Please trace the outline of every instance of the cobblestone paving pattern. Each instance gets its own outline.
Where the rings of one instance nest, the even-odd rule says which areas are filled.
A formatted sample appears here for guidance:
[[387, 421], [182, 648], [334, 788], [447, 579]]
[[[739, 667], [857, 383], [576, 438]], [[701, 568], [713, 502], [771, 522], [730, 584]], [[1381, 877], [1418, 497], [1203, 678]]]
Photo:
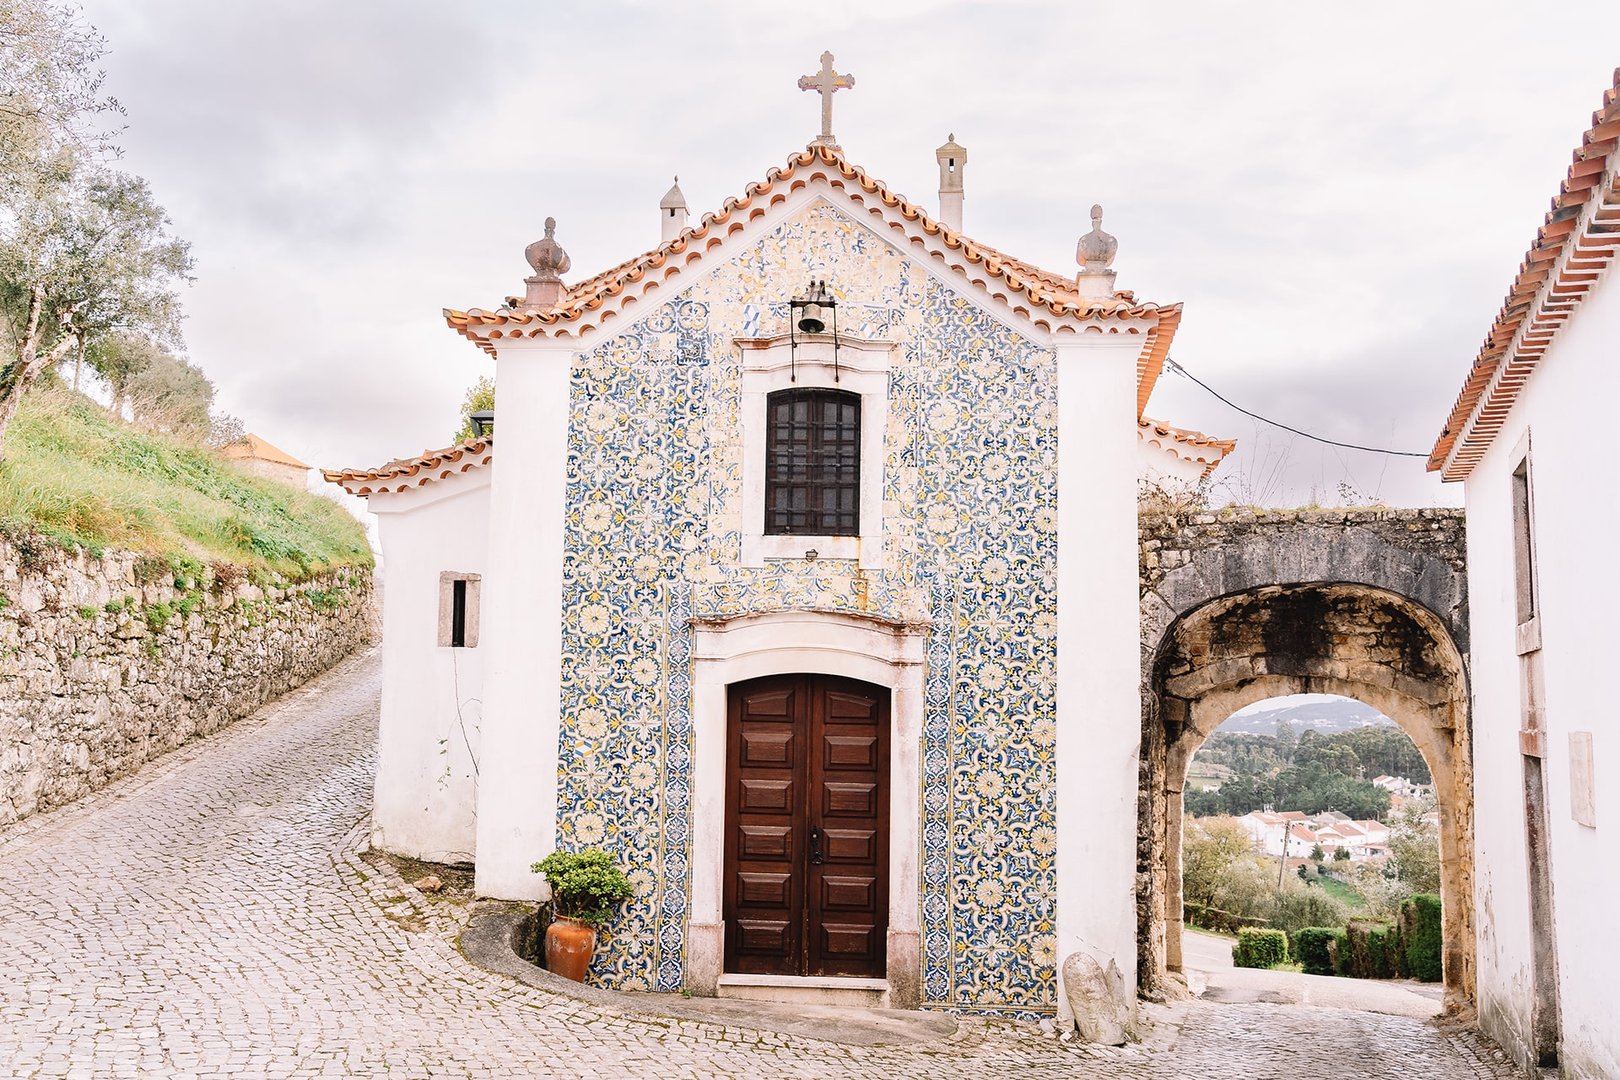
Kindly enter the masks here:
[[700, 1023], [625, 1015], [508, 981], [473, 967], [458, 954], [445, 920], [401, 918], [398, 893], [356, 857], [370, 794], [379, 682], [374, 652], [356, 658], [264, 711], [62, 811], [27, 820], [0, 835], [0, 1077], [750, 1077], [1101, 1077], [1294, 1078], [1329, 1069], [1337, 1079], [1513, 1077], [1498, 1054], [1470, 1034], [1444, 1033], [1419, 1021], [1380, 1015], [1268, 1005], [1191, 1004], [1174, 1013], [1180, 1032], [1164, 1028], [1155, 1048], [1088, 1049], [1045, 1039], [1031, 1026], [966, 1019], [953, 1038], [921, 1046], [856, 1047]]

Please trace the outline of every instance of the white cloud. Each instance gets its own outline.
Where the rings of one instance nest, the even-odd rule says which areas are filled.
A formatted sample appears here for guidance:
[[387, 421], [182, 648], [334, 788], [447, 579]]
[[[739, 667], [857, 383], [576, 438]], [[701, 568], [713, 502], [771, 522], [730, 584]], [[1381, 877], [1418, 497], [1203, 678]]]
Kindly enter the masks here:
[[[375, 463], [446, 439], [463, 389], [490, 363], [442, 326], [441, 307], [492, 304], [521, 286], [523, 249], [551, 214], [582, 276], [654, 243], [656, 202], [676, 172], [695, 211], [714, 208], [816, 133], [817, 103], [794, 84], [830, 48], [858, 86], [837, 96], [835, 128], [849, 155], [900, 190], [932, 204], [934, 148], [950, 130], [969, 148], [967, 230], [996, 246], [1065, 272], [1094, 200], [1121, 241], [1120, 286], [1188, 305], [1175, 357], [1237, 401], [1300, 427], [1347, 440], [1427, 450], [1613, 68], [1602, 34], [1576, 35], [1541, 49], [1545, 15], [1532, 5], [1219, 3], [1140, 5], [831, 2], [817, 5], [606, 3], [583, 5], [384, 3], [217, 4], [205, 0], [91, 1], [86, 14], [110, 37], [109, 84], [130, 109], [126, 165], [148, 177], [197, 253], [200, 281], [188, 300], [190, 353], [220, 385], [223, 403], [299, 455], [326, 465]], [[1340, 481], [1397, 502], [1456, 501], [1416, 463], [1335, 452], [1264, 430], [1167, 374], [1150, 408], [1156, 416], [1244, 440], [1230, 475], [1281, 503], [1335, 496]], [[1566, 22], [1599, 24], [1607, 6], [1594, 0], [1562, 9]]]

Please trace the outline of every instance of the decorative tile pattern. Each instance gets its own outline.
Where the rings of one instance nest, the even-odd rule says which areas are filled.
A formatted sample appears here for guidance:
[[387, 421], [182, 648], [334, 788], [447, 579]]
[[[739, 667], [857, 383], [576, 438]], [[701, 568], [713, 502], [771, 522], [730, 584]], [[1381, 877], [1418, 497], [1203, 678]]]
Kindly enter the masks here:
[[[558, 841], [565, 846], [601, 845], [622, 853], [639, 894], [607, 931], [597, 971], [604, 983], [624, 988], [678, 989], [682, 983], [689, 883], [692, 729], [689, 618], [789, 608], [875, 612], [895, 619], [934, 621], [927, 648], [922, 875], [925, 997], [931, 1005], [1033, 1015], [1054, 1007], [1056, 446], [1053, 357], [954, 293], [862, 227], [825, 205], [808, 209], [620, 335], [580, 357], [572, 375]], [[780, 331], [787, 321], [786, 299], [813, 273], [826, 277], [840, 302], [840, 332], [902, 343], [891, 378], [886, 446], [885, 571], [867, 571], [845, 559], [741, 568], [740, 362], [732, 338]]]

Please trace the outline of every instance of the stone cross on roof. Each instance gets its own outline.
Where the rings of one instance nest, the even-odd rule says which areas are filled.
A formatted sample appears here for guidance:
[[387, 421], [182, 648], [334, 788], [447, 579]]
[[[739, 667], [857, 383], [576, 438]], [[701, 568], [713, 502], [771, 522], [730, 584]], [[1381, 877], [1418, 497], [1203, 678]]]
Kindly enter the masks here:
[[825, 51], [821, 56], [821, 68], [816, 74], [799, 77], [798, 86], [803, 91], [817, 91], [821, 96], [821, 132], [815, 141], [838, 150], [831, 128], [832, 98], [836, 90], [853, 88], [855, 81], [852, 75], [836, 73], [833, 66], [834, 55]]

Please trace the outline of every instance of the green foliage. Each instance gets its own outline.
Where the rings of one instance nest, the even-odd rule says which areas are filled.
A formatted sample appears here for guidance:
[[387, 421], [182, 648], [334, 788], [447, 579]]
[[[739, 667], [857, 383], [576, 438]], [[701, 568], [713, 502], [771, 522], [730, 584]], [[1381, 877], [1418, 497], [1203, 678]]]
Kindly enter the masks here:
[[205, 563], [215, 563], [215, 582], [223, 580], [217, 564], [238, 564], [263, 574], [266, 584], [279, 574], [297, 580], [338, 565], [371, 565], [371, 554], [362, 525], [335, 501], [242, 473], [213, 452], [164, 435], [137, 430], [110, 417], [91, 400], [69, 393], [40, 391], [26, 398], [11, 431], [10, 452], [0, 466], [0, 533], [38, 548], [38, 533], [50, 533], [91, 549], [113, 546], [152, 553], [142, 572], [153, 580], [205, 580]]
[[77, 608], [77, 612], [80, 617], [85, 620], [92, 620], [96, 618], [98, 613], [96, 608], [88, 605], [82, 605]]
[[144, 611], [144, 618], [150, 630], [157, 632], [164, 628], [173, 617], [175, 613], [174, 607], [166, 602], [159, 602], [147, 606]]
[[1390, 925], [1362, 920], [1353, 920], [1346, 927], [1348, 946], [1350, 975], [1357, 978], [1372, 979], [1385, 979], [1393, 977], [1394, 972], [1388, 954]]
[[103, 610], [110, 615], [117, 615], [133, 609], [135, 605], [134, 597], [127, 595], [121, 598], [110, 600], [104, 605]]
[[474, 426], [470, 418], [470, 413], [484, 411], [493, 411], [495, 407], [495, 384], [493, 379], [488, 376], [481, 376], [469, 389], [462, 403], [460, 415], [460, 424], [455, 433], [452, 441], [458, 443], [473, 438], [475, 434]]
[[594, 924], [608, 921], [617, 906], [633, 896], [633, 888], [612, 855], [600, 849], [590, 848], [577, 852], [556, 851], [533, 865], [532, 870], [545, 876], [558, 914]]
[[1401, 922], [1406, 970], [1412, 978], [1431, 982], [1440, 981], [1443, 974], [1442, 956], [1443, 952], [1442, 911], [1440, 898], [1432, 894], [1415, 894], [1403, 904]]
[[1186, 792], [1184, 805], [1189, 816], [1242, 815], [1270, 804], [1277, 810], [1299, 810], [1311, 815], [1333, 808], [1358, 819], [1384, 817], [1390, 807], [1388, 794], [1360, 777], [1384, 774], [1404, 776], [1418, 783], [1429, 783], [1431, 773], [1410, 738], [1397, 727], [1379, 724], [1326, 736], [1310, 728], [1294, 738], [1292, 726], [1284, 725], [1277, 736], [1218, 731], [1199, 750], [1196, 763], [1227, 766], [1236, 774], [1215, 790]]
[[1295, 956], [1302, 966], [1303, 973], [1318, 975], [1335, 975], [1334, 960], [1329, 945], [1342, 930], [1334, 927], [1313, 926], [1301, 929], [1294, 935]]
[[343, 601], [342, 590], [336, 589], [329, 590], [309, 590], [305, 594], [314, 608], [319, 611], [328, 611], [341, 605]]
[[1351, 977], [1352, 971], [1351, 953], [1348, 942], [1348, 933], [1345, 928], [1341, 927], [1334, 931], [1329, 947], [1329, 953], [1332, 959], [1333, 967], [1332, 974], [1341, 977]]
[[1286, 933], [1280, 930], [1245, 927], [1239, 930], [1237, 943], [1233, 947], [1233, 961], [1235, 966], [1249, 968], [1269, 968], [1288, 961], [1288, 941]]

